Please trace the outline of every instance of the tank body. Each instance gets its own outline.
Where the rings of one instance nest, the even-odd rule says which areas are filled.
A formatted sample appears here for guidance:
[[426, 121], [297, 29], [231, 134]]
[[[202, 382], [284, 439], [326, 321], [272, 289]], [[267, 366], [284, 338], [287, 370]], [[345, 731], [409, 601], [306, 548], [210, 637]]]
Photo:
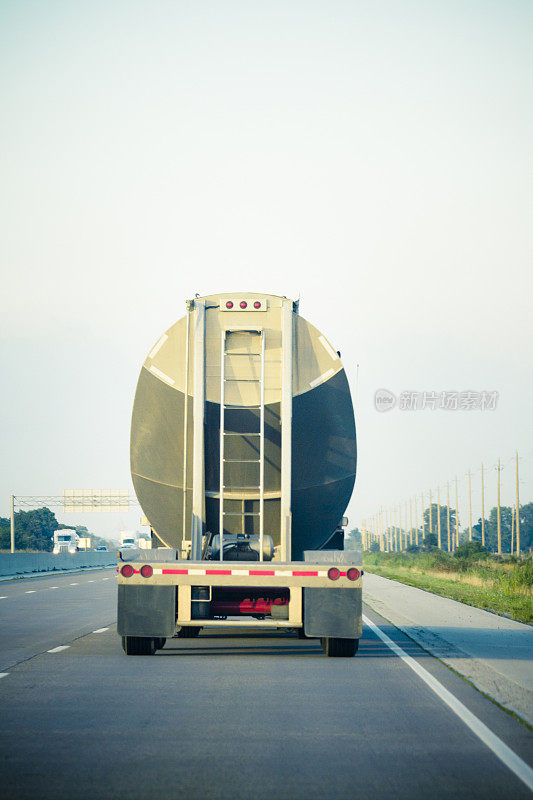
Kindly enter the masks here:
[[[203, 529], [210, 537], [219, 533], [220, 485], [221, 378], [224, 361], [225, 388], [224, 413], [224, 534], [258, 535], [259, 531], [259, 457], [260, 380], [264, 383], [264, 532], [272, 537], [275, 547], [280, 541], [281, 453], [281, 386], [282, 366], [281, 315], [282, 297], [262, 294], [225, 293], [201, 298], [206, 304], [205, 322], [204, 494]], [[352, 495], [356, 472], [356, 439], [353, 407], [347, 378], [338, 355], [327, 339], [298, 313], [293, 312], [292, 393], [292, 467], [291, 471], [292, 559], [301, 560], [304, 550], [320, 549], [336, 529]], [[137, 497], [158, 538], [168, 547], [180, 547], [183, 539], [189, 539], [192, 508], [193, 398], [195, 353], [192, 315], [188, 313], [167, 331], [152, 348], [141, 369], [134, 402], [131, 433], [131, 473]], [[236, 310], [244, 301], [249, 309], [259, 302], [260, 310], [243, 312]], [[264, 368], [260, 376], [261, 332], [264, 336]], [[221, 349], [221, 332], [226, 331], [224, 353]]]

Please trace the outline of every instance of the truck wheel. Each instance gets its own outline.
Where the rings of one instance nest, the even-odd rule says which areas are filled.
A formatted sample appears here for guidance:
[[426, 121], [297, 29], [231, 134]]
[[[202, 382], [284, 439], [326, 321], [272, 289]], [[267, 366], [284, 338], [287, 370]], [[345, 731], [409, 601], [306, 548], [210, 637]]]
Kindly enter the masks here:
[[166, 642], [166, 638], [160, 637], [154, 639], [154, 645], [156, 650], [162, 650]]
[[153, 655], [156, 649], [154, 638], [142, 637], [124, 636], [122, 639], [122, 645], [126, 655]]
[[322, 647], [326, 656], [329, 657], [354, 657], [358, 649], [359, 641], [358, 639], [350, 639], [327, 637], [321, 639]]
[[186, 626], [181, 628], [177, 633], [177, 638], [194, 638], [198, 636], [201, 629], [201, 627]]

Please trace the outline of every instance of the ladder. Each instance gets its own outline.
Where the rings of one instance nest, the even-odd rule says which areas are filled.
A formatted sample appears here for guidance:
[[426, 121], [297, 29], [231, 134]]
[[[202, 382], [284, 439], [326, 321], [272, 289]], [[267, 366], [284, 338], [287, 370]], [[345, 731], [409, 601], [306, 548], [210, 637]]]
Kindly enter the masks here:
[[[227, 517], [241, 517], [241, 534], [246, 535], [246, 518], [259, 518], [259, 559], [263, 562], [264, 540], [264, 511], [265, 423], [265, 330], [261, 328], [235, 328], [222, 329], [221, 336], [220, 375], [220, 458], [219, 489], [219, 557], [222, 562], [224, 555], [224, 524]], [[246, 410], [259, 409], [259, 431], [226, 431], [226, 412], [234, 409]], [[227, 464], [259, 464], [258, 484], [244, 485], [226, 485]], [[252, 437], [260, 458], [227, 458], [226, 439], [231, 436], [243, 436]], [[237, 389], [239, 384], [246, 384], [246, 388], [255, 387], [259, 391], [255, 393], [259, 403], [245, 405], [227, 402], [228, 390]], [[248, 349], [228, 352], [228, 340], [231, 333], [248, 334], [259, 340], [260, 347], [255, 351]], [[241, 511], [227, 511], [225, 507], [226, 489], [243, 495]], [[228, 358], [236, 359], [236, 363], [247, 358], [249, 369], [237, 369], [237, 377], [227, 374]], [[256, 499], [259, 495], [259, 512], [246, 511], [246, 494], [251, 499]]]

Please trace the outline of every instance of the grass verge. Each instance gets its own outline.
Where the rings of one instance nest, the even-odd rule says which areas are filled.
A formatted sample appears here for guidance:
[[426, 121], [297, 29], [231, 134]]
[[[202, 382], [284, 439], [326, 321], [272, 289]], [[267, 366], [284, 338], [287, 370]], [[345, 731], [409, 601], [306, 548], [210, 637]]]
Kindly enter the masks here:
[[489, 557], [476, 560], [458, 558], [439, 551], [427, 553], [363, 553], [363, 567], [369, 572], [425, 590], [529, 624], [533, 624], [533, 560], [529, 558], [515, 563], [503, 562]]

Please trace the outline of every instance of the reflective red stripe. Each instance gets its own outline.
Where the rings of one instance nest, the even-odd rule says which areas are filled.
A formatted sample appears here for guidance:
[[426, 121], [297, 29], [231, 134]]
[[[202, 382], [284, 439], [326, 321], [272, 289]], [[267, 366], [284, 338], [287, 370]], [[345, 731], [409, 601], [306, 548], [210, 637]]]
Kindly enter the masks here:
[[206, 571], [206, 575], [231, 575], [233, 571], [229, 570], [219, 569], [220, 570], [215, 569], [211, 570], [207, 569]]
[[273, 570], [269, 571], [263, 570], [262, 571], [250, 570], [249, 573], [250, 576], [271, 576], [275, 575], [275, 571]]
[[291, 575], [299, 577], [314, 576], [318, 576], [318, 571], [293, 571]]
[[186, 570], [167, 569], [163, 569], [161, 574], [178, 574], [185, 575], [189, 574], [189, 570], [185, 569]]

